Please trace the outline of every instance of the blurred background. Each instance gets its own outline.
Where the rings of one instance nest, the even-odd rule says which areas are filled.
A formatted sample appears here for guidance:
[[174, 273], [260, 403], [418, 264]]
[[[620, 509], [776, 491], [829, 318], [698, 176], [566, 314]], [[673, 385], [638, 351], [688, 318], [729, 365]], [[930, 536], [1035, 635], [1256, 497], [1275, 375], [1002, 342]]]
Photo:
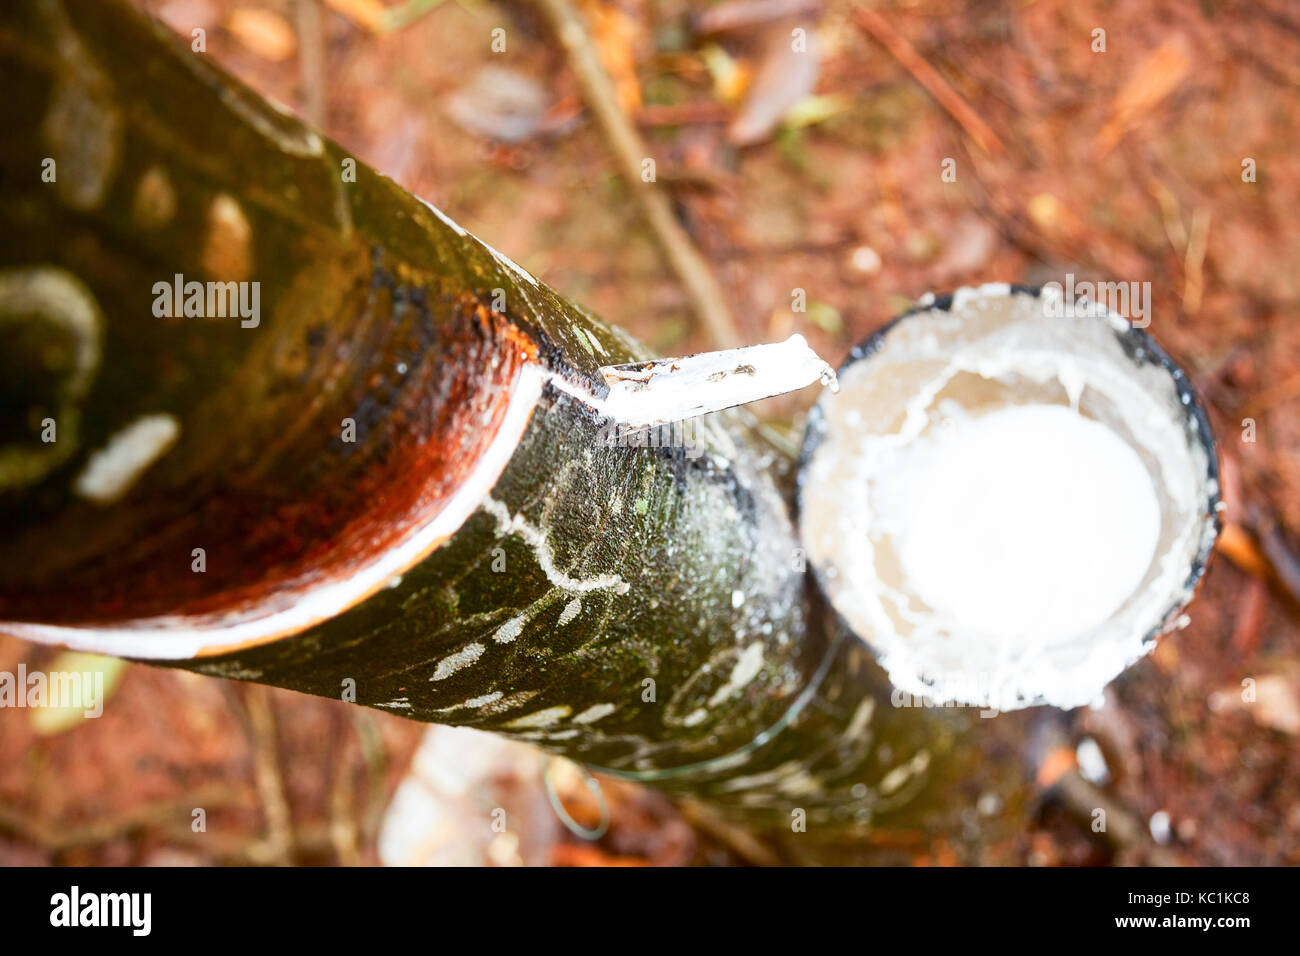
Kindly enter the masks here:
[[[1300, 267], [1300, 9], [1290, 2], [994, 0], [866, 3], [771, 0], [575, 2], [595, 56], [613, 83], [605, 107], [629, 119], [684, 231], [675, 240], [650, 226], [568, 53], [537, 4], [424, 0], [143, 0], [141, 6], [186, 37], [202, 29], [208, 57], [321, 128], [353, 154], [432, 203], [555, 288], [669, 356], [715, 346], [663, 245], [684, 240], [716, 277], [743, 342], [776, 341], [798, 331], [830, 362], [925, 292], [989, 281], [1150, 281], [1152, 334], [1187, 368], [1211, 413], [1223, 454], [1228, 524], [1188, 625], [1109, 687], [1101, 705], [1078, 711], [1055, 766], [1076, 765], [1138, 829], [1102, 838], [1062, 809], [1049, 778], [1019, 837], [994, 851], [999, 862], [1046, 866], [1166, 861], [1193, 864], [1300, 864]], [[802, 862], [690, 805], [679, 807], [648, 789], [587, 776], [522, 745], [296, 694], [97, 658], [93, 664], [0, 636], [0, 671], [102, 669], [109, 695], [102, 716], [0, 707], [0, 864], [409, 863], [491, 865], [722, 865]], [[764, 413], [796, 422], [811, 394], [770, 401]], [[944, 864], [953, 856], [941, 842], [908, 848], [915, 864]], [[491, 825], [499, 809], [513, 822], [505, 831]]]

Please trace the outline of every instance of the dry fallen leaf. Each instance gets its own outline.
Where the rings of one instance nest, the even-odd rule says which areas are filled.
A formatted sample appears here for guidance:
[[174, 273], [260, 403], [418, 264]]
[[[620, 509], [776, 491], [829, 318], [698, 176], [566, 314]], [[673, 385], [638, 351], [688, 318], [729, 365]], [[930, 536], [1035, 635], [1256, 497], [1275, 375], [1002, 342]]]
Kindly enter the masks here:
[[820, 56], [814, 33], [807, 31], [799, 41], [794, 40], [788, 27], [782, 23], [768, 31], [758, 69], [740, 110], [728, 130], [728, 140], [739, 145], [750, 145], [767, 140], [785, 115], [814, 91], [820, 74]]
[[1180, 34], [1168, 39], [1139, 63], [1135, 71], [1117, 93], [1112, 104], [1111, 118], [1098, 134], [1094, 142], [1096, 150], [1103, 154], [1110, 151], [1128, 130], [1154, 109], [1160, 102], [1177, 88], [1186, 76], [1191, 64], [1186, 41]]
[[388, 15], [388, 8], [378, 0], [323, 0], [326, 6], [364, 28], [373, 32], [382, 32]]
[[1209, 705], [1214, 712], [1246, 710], [1259, 726], [1280, 731], [1294, 736], [1300, 734], [1300, 687], [1292, 680], [1280, 674], [1262, 675], [1255, 679], [1253, 685], [1246, 688], [1230, 686], [1211, 695]]
[[628, 114], [634, 114], [642, 107], [642, 94], [636, 71], [635, 49], [640, 36], [637, 23], [625, 12], [612, 5], [587, 2], [582, 5], [599, 58], [613, 81], [620, 105]]
[[1265, 675], [1256, 682], [1256, 707], [1251, 712], [1258, 724], [1281, 731], [1291, 735], [1300, 734], [1300, 690], [1295, 683], [1280, 675]]
[[488, 66], [479, 71], [470, 81], [447, 97], [446, 110], [451, 119], [464, 130], [475, 135], [505, 143], [518, 143], [528, 140], [541, 131], [547, 110], [547, 93], [528, 75], [502, 67]]
[[105, 702], [116, 687], [129, 664], [123, 659], [80, 652], [64, 651], [55, 658], [44, 675], [44, 700], [30, 712], [30, 725], [36, 733], [47, 736], [63, 733], [80, 725], [84, 719], [101, 716]]
[[252, 53], [271, 62], [281, 62], [295, 54], [297, 43], [295, 32], [287, 20], [280, 14], [267, 9], [251, 7], [240, 7], [231, 12], [227, 20], [227, 27], [240, 43]]

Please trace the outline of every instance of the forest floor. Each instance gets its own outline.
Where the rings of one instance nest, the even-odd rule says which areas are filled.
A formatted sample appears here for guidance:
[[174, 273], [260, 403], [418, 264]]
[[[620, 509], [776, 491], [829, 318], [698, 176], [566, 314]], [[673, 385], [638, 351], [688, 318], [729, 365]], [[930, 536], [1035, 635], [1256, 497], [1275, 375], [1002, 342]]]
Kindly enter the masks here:
[[[1104, 842], [1066, 813], [1049, 789], [1017, 844], [999, 850], [1001, 862], [1045, 865], [1148, 861], [1157, 844], [1167, 860], [1204, 864], [1300, 863], [1300, 298], [1300, 12], [1284, 0], [1192, 4], [1167, 0], [886, 3], [802, 0], [729, 0], [712, 6], [628, 0], [582, 4], [621, 107], [635, 122], [693, 245], [714, 270], [745, 342], [776, 341], [798, 331], [834, 365], [852, 345], [926, 292], [991, 281], [1094, 280], [1149, 283], [1151, 332], [1188, 369], [1211, 413], [1223, 453], [1228, 527], [1186, 626], [1107, 689], [1104, 704], [1072, 715], [1070, 747], [1090, 739], [1106, 760], [1105, 793], [1152, 834], [1132, 846]], [[208, 55], [255, 88], [310, 118], [353, 154], [428, 200], [557, 289], [670, 356], [714, 345], [642, 217], [560, 47], [531, 3], [437, 3], [400, 30], [374, 30], [375, 0], [150, 0], [142, 5], [184, 35], [204, 28]], [[43, 733], [24, 709], [0, 710], [0, 863], [374, 862], [381, 816], [425, 729], [391, 716], [281, 692], [130, 664], [102, 718]], [[543, 813], [542, 837], [525, 845], [438, 835], [425, 857], [470, 862], [592, 864], [763, 863], [785, 858], [703, 814], [637, 787], [604, 781], [611, 827], [600, 841], [582, 841]], [[546, 808], [535, 764], [514, 754], [485, 799]], [[54, 652], [0, 637], [0, 670], [49, 667]], [[592, 816], [572, 771], [555, 782], [580, 821]], [[772, 400], [765, 413], [796, 420], [810, 397]], [[943, 846], [916, 848], [916, 863], [948, 863]]]

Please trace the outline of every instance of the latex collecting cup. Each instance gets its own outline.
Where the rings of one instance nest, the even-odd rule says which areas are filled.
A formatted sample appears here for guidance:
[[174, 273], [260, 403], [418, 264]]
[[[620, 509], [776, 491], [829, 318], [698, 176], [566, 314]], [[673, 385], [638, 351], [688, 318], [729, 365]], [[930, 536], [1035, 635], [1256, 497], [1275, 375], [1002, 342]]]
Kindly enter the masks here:
[[1151, 649], [1158, 637], [1182, 622], [1220, 527], [1219, 463], [1208, 421], [1184, 373], [1148, 335], [1108, 308], [1085, 300], [1066, 301], [1059, 287], [1032, 288], [990, 285], [926, 299], [855, 348], [839, 373], [840, 391], [824, 394], [809, 419], [799, 475], [800, 534], [819, 584], [845, 626], [870, 645], [896, 688], [920, 701], [1008, 710], [1042, 703], [1067, 708], [1093, 702], [1107, 683]]

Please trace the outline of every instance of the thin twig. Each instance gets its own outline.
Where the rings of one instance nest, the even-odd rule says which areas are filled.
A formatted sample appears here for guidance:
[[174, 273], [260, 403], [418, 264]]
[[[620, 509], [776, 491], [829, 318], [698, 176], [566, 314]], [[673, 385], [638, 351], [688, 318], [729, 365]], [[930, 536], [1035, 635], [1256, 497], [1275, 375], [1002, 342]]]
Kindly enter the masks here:
[[1147, 834], [1146, 828], [1134, 813], [1104, 790], [1087, 780], [1075, 769], [1061, 775], [1056, 784], [1056, 791], [1063, 805], [1078, 821], [1091, 827], [1098, 809], [1103, 811], [1106, 824], [1102, 834], [1116, 850], [1133, 850], [1141, 853], [1147, 864], [1158, 866], [1179, 866], [1182, 862], [1178, 855], [1156, 844]]
[[156, 829], [168, 830], [170, 825], [188, 832], [192, 808], [200, 806], [207, 810], [237, 807], [241, 804], [232, 788], [225, 784], [209, 784], [180, 796], [133, 808], [119, 815], [94, 820], [87, 823], [74, 823], [63, 820], [46, 820], [11, 806], [0, 804], [0, 831], [8, 832], [46, 852], [55, 853], [102, 845], [143, 830]]
[[358, 814], [354, 798], [353, 781], [349, 762], [337, 751], [334, 755], [334, 765], [329, 794], [329, 838], [339, 863], [346, 866], [360, 865], [361, 856]]
[[874, 10], [866, 7], [856, 7], [852, 13], [857, 24], [888, 51], [965, 131], [984, 153], [1000, 157], [1005, 151], [1003, 144], [993, 131], [974, 110], [915, 49], [906, 39], [896, 32], [884, 17]]
[[726, 821], [708, 807], [696, 800], [684, 799], [677, 804], [687, 822], [723, 843], [748, 863], [759, 866], [782, 866], [781, 857], [749, 832]]
[[258, 685], [250, 685], [245, 689], [243, 700], [249, 720], [254, 748], [254, 762], [255, 780], [266, 818], [267, 830], [261, 849], [265, 854], [264, 862], [283, 864], [289, 863], [294, 845], [291, 814], [285, 792], [283, 777], [280, 770], [275, 721], [268, 688]]
[[609, 77], [594, 48], [580, 16], [568, 0], [538, 0], [538, 5], [546, 16], [565, 51], [570, 66], [576, 75], [586, 100], [615, 157], [621, 173], [631, 189], [674, 271], [685, 288], [697, 315], [719, 348], [733, 348], [743, 344], [725, 295], [707, 263], [675, 216], [667, 193], [654, 182], [642, 181], [642, 163], [650, 156], [633, 123], [621, 107]]
[[1049, 718], [1041, 727], [1044, 738], [1044, 755], [1037, 769], [1036, 780], [1041, 792], [1053, 794], [1064, 809], [1078, 822], [1094, 830], [1097, 819], [1105, 820], [1099, 834], [1117, 851], [1140, 852], [1148, 864], [1156, 866], [1172, 866], [1180, 863], [1176, 854], [1156, 844], [1138, 815], [1117, 798], [1084, 777], [1077, 767], [1072, 744], [1057, 718]]
[[1211, 215], [1209, 211], [1204, 209], [1197, 209], [1193, 215], [1184, 260], [1184, 284], [1182, 296], [1184, 315], [1193, 315], [1198, 312], [1203, 298], [1204, 284], [1204, 261], [1208, 244], [1208, 237]]
[[321, 14], [317, 0], [297, 0], [297, 30], [299, 38], [299, 55], [300, 79], [305, 105], [304, 113], [309, 122], [318, 128], [325, 126], [326, 112], [325, 52]]
[[361, 844], [369, 846], [377, 837], [388, 802], [387, 774], [389, 766], [389, 756], [378, 726], [372, 715], [361, 708], [351, 708], [352, 723], [359, 740], [366, 770], [367, 794], [367, 804], [361, 817]]

